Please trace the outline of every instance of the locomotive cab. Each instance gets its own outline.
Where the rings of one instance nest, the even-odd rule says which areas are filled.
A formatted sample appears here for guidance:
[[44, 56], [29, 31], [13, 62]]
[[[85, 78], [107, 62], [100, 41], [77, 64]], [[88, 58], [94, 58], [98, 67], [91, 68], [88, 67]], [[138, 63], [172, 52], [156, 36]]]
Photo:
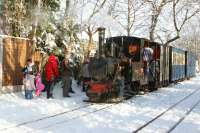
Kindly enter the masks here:
[[146, 43], [148, 43], [148, 40], [135, 37], [123, 36], [120, 36], [116, 37], [108, 38], [106, 41], [106, 49], [110, 50], [114, 57], [120, 60], [120, 63], [123, 68], [123, 75], [125, 80], [124, 97], [127, 99], [138, 93], [145, 88], [149, 88], [147, 87], [147, 83], [144, 79], [144, 73], [143, 69], [144, 65], [142, 58], [142, 55], [145, 42]]

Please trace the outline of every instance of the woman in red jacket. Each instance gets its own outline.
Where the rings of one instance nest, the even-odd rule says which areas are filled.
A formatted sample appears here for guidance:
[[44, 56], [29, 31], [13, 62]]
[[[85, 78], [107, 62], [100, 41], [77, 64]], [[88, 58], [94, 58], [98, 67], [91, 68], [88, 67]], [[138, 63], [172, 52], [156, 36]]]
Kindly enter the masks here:
[[50, 55], [45, 66], [45, 73], [47, 84], [47, 98], [53, 98], [53, 93], [52, 95], [53, 89], [53, 88], [58, 77], [58, 62], [56, 58], [53, 54], [50, 54]]

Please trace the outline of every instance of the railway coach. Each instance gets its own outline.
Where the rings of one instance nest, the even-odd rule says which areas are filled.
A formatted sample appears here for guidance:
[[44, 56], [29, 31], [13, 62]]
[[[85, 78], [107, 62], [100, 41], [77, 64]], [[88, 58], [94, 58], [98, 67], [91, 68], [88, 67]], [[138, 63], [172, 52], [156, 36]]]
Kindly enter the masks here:
[[170, 55], [169, 51], [169, 47], [165, 47], [159, 43], [155, 42], [150, 42], [150, 46], [153, 50], [153, 60], [156, 61], [159, 66], [158, 69], [159, 67], [159, 73], [156, 73], [155, 77], [156, 76], [158, 80], [157, 81], [157, 87], [166, 86], [170, 85], [169, 84], [169, 53]]
[[186, 77], [186, 72], [185, 74], [186, 66], [186, 51], [185, 51], [181, 49], [170, 46], [169, 51], [170, 52], [169, 55], [169, 73], [170, 71], [169, 78], [171, 83], [174, 82], [183, 81]]
[[187, 51], [185, 53], [186, 59], [185, 63], [186, 61], [185, 74], [187, 79], [191, 79], [190, 78], [195, 76], [196, 70], [196, 56], [191, 52]]
[[[158, 86], [166, 86], [170, 84], [175, 82], [182, 81], [185, 79], [188, 79], [195, 76], [196, 70], [196, 58], [194, 54], [192, 52], [188, 51], [178, 48], [172, 46], [168, 46], [164, 48], [164, 46], [158, 43], [154, 42], [150, 42], [150, 46], [153, 50], [154, 51], [153, 56], [153, 60], [159, 61], [158, 62], [160, 71], [159, 69], [159, 71], [160, 73], [156, 75], [160, 80], [159, 79], [160, 85]], [[165, 52], [165, 56], [163, 56], [164, 54], [164, 50]]]

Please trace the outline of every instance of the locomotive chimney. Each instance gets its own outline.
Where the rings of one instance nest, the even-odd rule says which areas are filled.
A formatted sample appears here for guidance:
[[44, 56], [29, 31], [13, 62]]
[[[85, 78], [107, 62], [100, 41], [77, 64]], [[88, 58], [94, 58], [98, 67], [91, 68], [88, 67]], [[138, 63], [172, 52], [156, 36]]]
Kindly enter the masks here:
[[104, 27], [100, 27], [98, 28], [99, 38], [99, 57], [100, 57], [104, 54], [105, 50], [104, 52], [104, 47], [105, 33], [105, 28]]

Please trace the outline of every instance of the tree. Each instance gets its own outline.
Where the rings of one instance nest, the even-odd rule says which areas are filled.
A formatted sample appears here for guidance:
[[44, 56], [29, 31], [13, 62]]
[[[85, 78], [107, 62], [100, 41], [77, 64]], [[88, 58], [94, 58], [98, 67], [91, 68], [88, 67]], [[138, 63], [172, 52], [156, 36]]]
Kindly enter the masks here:
[[194, 3], [192, 1], [176, 0], [172, 0], [171, 5], [170, 5], [172, 10], [171, 11], [171, 16], [173, 24], [173, 26], [174, 30], [168, 29], [167, 31], [166, 28], [163, 30], [162, 30], [166, 36], [164, 36], [158, 35], [159, 38], [163, 45], [163, 56], [164, 60], [162, 66], [163, 64], [163, 68], [164, 68], [162, 73], [165, 75], [167, 71], [167, 65], [166, 67], [167, 62], [166, 55], [167, 50], [166, 49], [168, 45], [174, 42], [179, 39], [180, 39], [181, 35], [181, 32], [186, 24], [195, 16], [199, 13], [200, 10], [199, 5], [195, 6], [194, 7]]
[[117, 21], [120, 26], [126, 31], [126, 35], [129, 36], [132, 34], [144, 24], [140, 23], [135, 24], [143, 19], [143, 10], [145, 6], [145, 2], [144, 2], [140, 0], [113, 0], [112, 2], [111, 0], [110, 8], [108, 13], [113, 19]]
[[173, 0], [159, 0], [161, 1], [155, 0], [143, 0], [146, 2], [150, 4], [151, 6], [151, 17], [150, 22], [151, 20], [150, 24], [149, 33], [149, 37], [150, 41], [155, 41], [155, 34], [156, 30], [155, 32], [159, 19], [159, 18], [165, 6]]
[[97, 24], [96, 21], [93, 20], [95, 16], [96, 15], [101, 11], [106, 4], [107, 0], [101, 0], [89, 1], [85, 2], [84, 0], [82, 1], [81, 1], [83, 6], [85, 6], [82, 8], [91, 8], [91, 12], [90, 10], [89, 15], [85, 16], [85, 20], [86, 20], [83, 25], [82, 27], [84, 27], [83, 29], [86, 33], [88, 36], [88, 55], [89, 57], [90, 50], [93, 43], [93, 36], [96, 32], [97, 34], [97, 26], [96, 28]]
[[[175, 30], [175, 35], [171, 35], [174, 37], [169, 38], [165, 43], [164, 45], [168, 45], [173, 42], [180, 38], [181, 35], [180, 34], [183, 28], [187, 23], [189, 21], [200, 12], [200, 5], [194, 6], [197, 4], [192, 2], [188, 2], [190, 1], [185, 2], [180, 0], [173, 0], [172, 3], [172, 10], [173, 22]], [[179, 19], [182, 18], [181, 20]]]
[[66, 5], [65, 10], [64, 17], [68, 17], [69, 10], [71, 2], [71, 0], [66, 0]]
[[2, 30], [3, 34], [8, 35], [9, 34], [8, 31], [9, 33], [8, 29], [9, 31], [8, 26], [8, 1], [7, 0], [3, 0], [0, 5], [1, 8], [0, 13], [1, 23], [0, 21], [1, 25], [0, 23], [0, 27]]
[[1, 4], [1, 13], [0, 13], [2, 21], [1, 24], [1, 28], [3, 29], [3, 33], [7, 35], [11, 35], [20, 36], [20, 30], [23, 29], [22, 23], [22, 19], [23, 19], [25, 13], [24, 10], [23, 2], [25, 1], [21, 0], [3, 0]]
[[198, 23], [200, 20], [199, 16], [197, 14], [197, 16], [191, 19], [191, 21], [186, 24], [182, 30], [180, 39], [177, 40], [173, 42], [173, 44], [179, 47], [183, 47], [187, 49], [188, 51], [192, 51], [198, 58], [199, 56], [200, 50], [199, 43], [200, 45], [200, 40], [199, 36], [200, 32], [200, 24]]
[[[28, 30], [30, 30], [29, 26], [33, 25], [34, 20], [36, 17], [34, 13], [35, 12], [39, 2], [41, 1], [41, 6], [42, 10], [47, 12], [48, 11], [56, 12], [59, 8], [59, 0], [4, 0], [2, 6], [3, 14], [1, 15], [2, 21], [3, 19], [3, 25], [2, 23], [4, 33], [10, 35], [16, 36], [20, 36], [27, 37], [28, 35], [27, 29]], [[31, 28], [34, 29], [34, 28], [35, 27]]]
[[151, 5], [151, 15], [149, 33], [149, 39], [152, 41], [158, 40], [162, 42], [163, 44], [168, 45], [176, 40], [180, 38], [181, 31], [187, 22], [188, 22], [195, 16], [199, 13], [199, 6], [195, 6], [195, 8], [192, 7], [195, 5], [193, 1], [177, 0], [159, 0], [161, 1], [153, 0], [144, 0]]

